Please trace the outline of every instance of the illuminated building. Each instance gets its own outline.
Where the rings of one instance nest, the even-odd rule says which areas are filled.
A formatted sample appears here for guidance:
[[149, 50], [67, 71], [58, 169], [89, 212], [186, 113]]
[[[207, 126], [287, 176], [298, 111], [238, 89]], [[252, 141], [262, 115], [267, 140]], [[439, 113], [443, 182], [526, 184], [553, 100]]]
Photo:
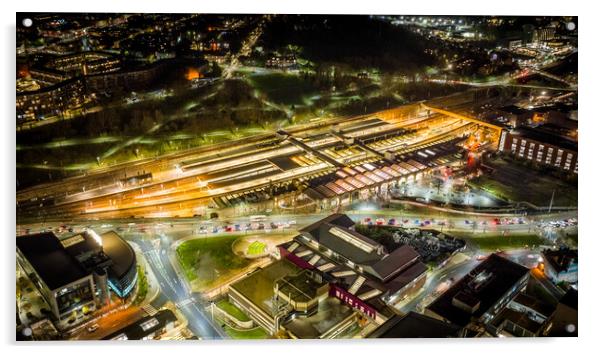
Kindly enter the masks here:
[[529, 276], [529, 269], [495, 254], [491, 254], [490, 256], [453, 285], [426, 308], [425, 314], [438, 319], [466, 328], [489, 324], [506, 306], [513, 299], [526, 287]]
[[577, 151], [577, 144], [567, 139], [531, 128], [522, 127], [509, 131], [502, 131], [502, 133], [499, 150], [508, 153], [514, 157], [529, 160], [541, 165], [553, 167], [567, 172], [577, 174], [578, 170]]
[[282, 56], [277, 55], [272, 57], [266, 61], [266, 67], [275, 68], [281, 68], [281, 69], [294, 67], [297, 65], [297, 61], [295, 56], [294, 55], [290, 55]]
[[148, 340], [157, 339], [162, 335], [176, 327], [177, 319], [172, 311], [165, 309], [159, 311], [154, 315], [145, 317], [103, 338], [105, 340]]
[[59, 239], [53, 232], [16, 237], [18, 262], [28, 276], [38, 289], [49, 306], [55, 318], [61, 321], [74, 316], [79, 319], [89, 312], [106, 304], [110, 298], [109, 288], [120, 297], [127, 297], [135, 286], [137, 278], [135, 254], [127, 242], [114, 232], [109, 232], [100, 236], [92, 230]]
[[[278, 246], [280, 260], [265, 267], [230, 285], [229, 299], [269, 333], [273, 334], [282, 328], [293, 338], [334, 338], [358, 319], [380, 325], [394, 315], [388, 303], [411, 296], [425, 284], [427, 267], [420, 260], [420, 256], [412, 247], [405, 245], [390, 253], [385, 250], [384, 246], [352, 230], [354, 223], [347, 215], [333, 214], [305, 228], [291, 241]], [[320, 331], [310, 330], [316, 321], [331, 321]], [[332, 318], [322, 318], [330, 313]]]
[[419, 254], [410, 246], [405, 245], [388, 254], [384, 246], [352, 230], [354, 223], [347, 215], [334, 214], [300, 230], [302, 233], [289, 242], [279, 246], [281, 257], [293, 262], [297, 267], [310, 270], [317, 273], [330, 284], [329, 294], [356, 310], [368, 319], [379, 325], [385, 322], [391, 316], [387, 303], [406, 297], [416, 292], [425, 284], [427, 266], [421, 262]]
[[242, 279], [230, 284], [228, 295], [229, 301], [234, 304], [250, 317], [255, 323], [272, 335], [281, 330], [285, 331], [291, 338], [336, 338], [338, 334], [356, 323], [357, 313], [340, 300], [329, 295], [329, 284], [316, 272], [301, 269], [287, 259], [282, 259], [255, 271]]
[[578, 255], [577, 250], [575, 250], [564, 248], [556, 250], [548, 249], [543, 251], [542, 254], [544, 268], [544, 272], [546, 276], [556, 283], [561, 282], [576, 283], [578, 280]]
[[[80, 107], [83, 104], [85, 96], [85, 87], [81, 78], [72, 78], [58, 83], [51, 86], [46, 86], [34, 91], [18, 92], [16, 95], [16, 109], [18, 121], [29, 121], [39, 119], [48, 118], [49, 116], [60, 115], [67, 109]], [[32, 70], [32, 76], [40, 76], [42, 70], [36, 73]]]

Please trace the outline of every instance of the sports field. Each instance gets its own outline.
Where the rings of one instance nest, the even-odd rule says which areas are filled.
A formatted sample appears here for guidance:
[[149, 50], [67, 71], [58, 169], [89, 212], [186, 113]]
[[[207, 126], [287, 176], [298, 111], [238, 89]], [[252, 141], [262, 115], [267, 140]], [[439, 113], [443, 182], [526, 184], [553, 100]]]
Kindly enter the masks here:
[[255, 241], [249, 245], [247, 252], [248, 255], [253, 256], [264, 254], [265, 251], [267, 246], [265, 243], [259, 241]]

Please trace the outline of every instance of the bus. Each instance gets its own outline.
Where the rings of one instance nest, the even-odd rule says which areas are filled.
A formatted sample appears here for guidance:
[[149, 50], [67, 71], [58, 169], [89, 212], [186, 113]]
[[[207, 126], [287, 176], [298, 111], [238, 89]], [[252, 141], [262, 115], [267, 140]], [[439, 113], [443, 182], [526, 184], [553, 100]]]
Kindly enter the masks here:
[[263, 222], [267, 220], [267, 216], [265, 215], [253, 215], [249, 217], [250, 222], [255, 223]]

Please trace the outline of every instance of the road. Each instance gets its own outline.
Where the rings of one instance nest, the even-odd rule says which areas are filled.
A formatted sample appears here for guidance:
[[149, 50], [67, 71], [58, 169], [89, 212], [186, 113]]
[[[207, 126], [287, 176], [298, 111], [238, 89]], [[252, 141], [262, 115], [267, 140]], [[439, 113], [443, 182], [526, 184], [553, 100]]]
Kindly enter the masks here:
[[[248, 216], [224, 220], [202, 221], [198, 219], [183, 219], [177, 218], [158, 220], [134, 220], [130, 219], [89, 221], [83, 224], [69, 224], [76, 232], [86, 227], [91, 227], [100, 233], [113, 229], [129, 240], [139, 245], [147, 261], [161, 288], [161, 294], [158, 300], [153, 302], [153, 306], [160, 306], [167, 301], [173, 302], [187, 319], [192, 332], [200, 338], [222, 338], [227, 337], [222, 328], [211, 321], [210, 316], [204, 309], [206, 305], [198, 294], [191, 294], [187, 282], [174, 267], [170, 259], [173, 243], [182, 238], [198, 234], [199, 226], [203, 225], [208, 229], [214, 226], [221, 227], [228, 225], [246, 225], [249, 221]], [[463, 261], [444, 267], [429, 274], [423, 292], [398, 308], [404, 312], [415, 309], [429, 294], [433, 294], [442, 283], [452, 278], [457, 279], [463, 276], [478, 263], [475, 257], [480, 250], [468, 249]], [[395, 210], [381, 211], [359, 211], [349, 215], [354, 221], [360, 222], [368, 218], [373, 219], [395, 217], [399, 220], [407, 218], [412, 221], [406, 227], [416, 227], [412, 220], [428, 220], [442, 218], [441, 214], [426, 209], [421, 211], [404, 212]], [[299, 229], [315, 222], [326, 216], [327, 212], [318, 214], [282, 215], [268, 216], [265, 223], [289, 223], [293, 220], [292, 228]], [[469, 233], [473, 230], [472, 225], [466, 224], [463, 220], [482, 221], [490, 221], [492, 217], [471, 217], [467, 219], [462, 216], [444, 215], [448, 221], [455, 220], [453, 230]], [[28, 228], [32, 233], [44, 229], [59, 227], [63, 223], [51, 222], [26, 225], [19, 225], [17, 232], [21, 233]], [[506, 253], [512, 260], [522, 263], [534, 261], [533, 257], [529, 258], [535, 251], [524, 249]], [[513, 233], [528, 233], [533, 224], [517, 224], [502, 226]], [[567, 213], [539, 216], [536, 221], [562, 219], [568, 217]], [[221, 231], [207, 236], [214, 237], [232, 234]], [[474, 237], [479, 237], [478, 232]], [[435, 226], [436, 230], [441, 226]], [[244, 235], [244, 231], [238, 234]], [[448, 231], [446, 227], [443, 231]]]
[[187, 319], [189, 329], [200, 338], [207, 339], [215, 339], [228, 338], [223, 330], [212, 322], [204, 309], [205, 305], [199, 297], [190, 293], [187, 285], [175, 271], [169, 259], [168, 251], [169, 247], [164, 242], [160, 242], [159, 248], [154, 247], [152, 243], [144, 237], [136, 237], [134, 240], [140, 247], [159, 283], [163, 294], [168, 300], [173, 302]]

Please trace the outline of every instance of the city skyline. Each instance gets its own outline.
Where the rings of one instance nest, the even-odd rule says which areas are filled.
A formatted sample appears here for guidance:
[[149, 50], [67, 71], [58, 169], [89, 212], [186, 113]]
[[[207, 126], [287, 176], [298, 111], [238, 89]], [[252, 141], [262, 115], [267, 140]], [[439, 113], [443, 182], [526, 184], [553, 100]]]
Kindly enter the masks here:
[[576, 337], [578, 272], [578, 16], [312, 15], [69, 13], [17, 13], [16, 44], [16, 280], [17, 340], [353, 339], [383, 338]]

